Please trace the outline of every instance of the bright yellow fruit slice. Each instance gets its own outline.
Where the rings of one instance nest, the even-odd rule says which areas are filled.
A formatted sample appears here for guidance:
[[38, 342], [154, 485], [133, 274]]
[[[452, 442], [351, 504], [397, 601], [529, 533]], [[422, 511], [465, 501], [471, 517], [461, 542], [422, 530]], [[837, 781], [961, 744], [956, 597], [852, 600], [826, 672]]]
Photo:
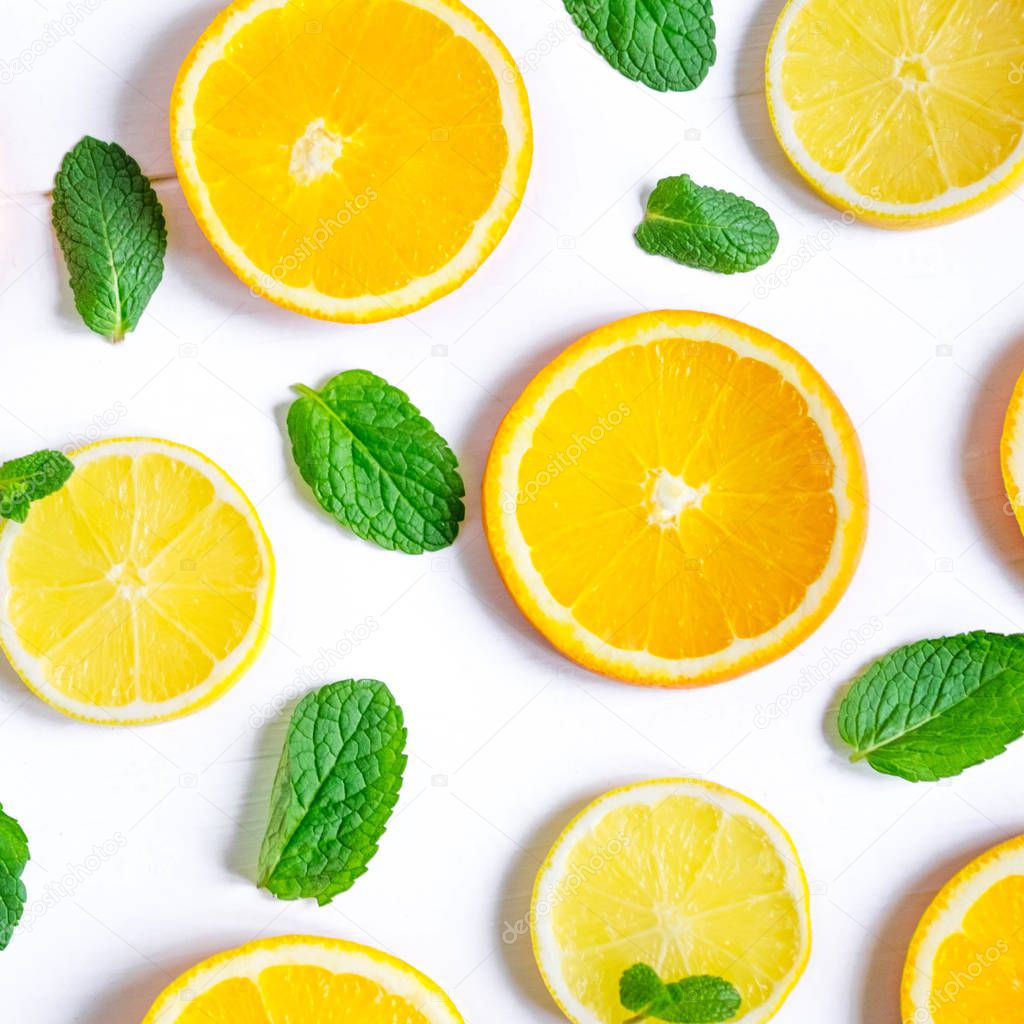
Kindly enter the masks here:
[[759, 1024], [774, 1015], [802, 974], [810, 953], [809, 901], [805, 876], [792, 841], [776, 820], [762, 808], [736, 792], [698, 779], [663, 779], [613, 790], [590, 805], [571, 823], [553, 847], [537, 878], [531, 914], [535, 953], [546, 984], [564, 1013], [577, 1024], [619, 1024], [629, 1016], [620, 1003], [618, 984], [623, 972], [637, 962], [653, 967], [666, 982], [704, 973], [724, 978], [737, 988], [743, 1001], [736, 1022]]
[[293, 936], [257, 941], [206, 960], [182, 976], [160, 995], [142, 1024], [462, 1024], [462, 1016], [438, 986], [408, 964], [379, 951], [345, 941], [307, 936]]
[[522, 200], [532, 158], [532, 132], [526, 91], [516, 64], [495, 34], [459, 0], [235, 0], [214, 20], [183, 64], [171, 101], [171, 139], [181, 185], [201, 228], [228, 264], [253, 290], [286, 307], [315, 317], [350, 322], [375, 321], [406, 314], [459, 287], [496, 247]]
[[484, 527], [500, 573], [523, 612], [556, 647], [588, 668], [637, 684], [696, 685], [733, 677], [778, 657], [809, 635], [833, 609], [854, 574], [866, 531], [866, 480], [857, 434], [837, 398], [810, 364], [787, 345], [753, 328], [712, 314], [664, 311], [618, 321], [576, 342], [537, 375], [507, 415], [495, 438], [484, 481]]
[[1020, 1019], [1024, 1003], [1020, 984], [1024, 974], [1024, 837], [1018, 837], [996, 846], [968, 865], [943, 887], [918, 924], [908, 951], [902, 983], [902, 1019], [909, 1024], [1005, 1024]]
[[790, 0], [779, 20], [767, 54], [767, 89], [772, 119], [781, 144], [802, 176], [831, 203], [887, 227], [922, 226], [965, 216], [1010, 193], [1024, 175], [1024, 4], [1013, 0]]
[[162, 720], [192, 712], [221, 696], [254, 661], [268, 634], [274, 568], [270, 546], [254, 508], [236, 484], [204, 455], [184, 446], [156, 439], [121, 439], [95, 443], [71, 455], [76, 470], [62, 490], [32, 505], [26, 523], [7, 522], [0, 533], [0, 644], [25, 683], [48, 704], [75, 718], [120, 725]]
[[1024, 532], [1024, 372], [1016, 383], [1005, 417], [1000, 447], [1002, 473], [1005, 489], [1019, 526]]

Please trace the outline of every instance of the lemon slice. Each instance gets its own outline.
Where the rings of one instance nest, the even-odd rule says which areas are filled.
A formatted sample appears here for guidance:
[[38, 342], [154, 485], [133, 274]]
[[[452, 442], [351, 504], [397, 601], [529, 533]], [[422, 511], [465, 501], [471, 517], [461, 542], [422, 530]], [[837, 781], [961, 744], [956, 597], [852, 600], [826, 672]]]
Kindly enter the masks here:
[[734, 677], [779, 657], [809, 635], [837, 605], [858, 564], [866, 532], [867, 486], [861, 451], [853, 425], [835, 395], [811, 365], [789, 346], [747, 325], [703, 312], [660, 311], [617, 321], [576, 342], [537, 375], [511, 409], [497, 432], [485, 474], [483, 511], [486, 534], [500, 573], [523, 612], [556, 647], [588, 668], [634, 683], [678, 686], [706, 684]]
[[1024, 8], [1013, 0], [790, 0], [779, 19], [767, 55], [767, 90], [772, 119], [781, 144], [801, 175], [830, 202], [886, 227], [921, 226], [965, 216], [1010, 193], [1024, 175]]
[[48, 704], [72, 717], [121, 725], [169, 719], [193, 711], [222, 695], [254, 661], [267, 636], [274, 572], [271, 548], [255, 510], [238, 486], [204, 455], [184, 446], [153, 438], [100, 441], [71, 455], [76, 471], [61, 491], [33, 504], [25, 524], [7, 522], [0, 533], [0, 644], [25, 683]]
[[516, 63], [495, 34], [460, 0], [235, 0], [213, 21], [183, 64], [171, 100], [171, 141], [181, 186], [201, 228], [234, 272], [258, 293], [283, 306], [315, 317], [350, 322], [376, 321], [408, 313], [459, 287], [497, 246], [522, 201], [532, 158], [532, 132], [526, 91]]
[[462, 1024], [462, 1018], [450, 1000], [437, 985], [406, 963], [379, 951], [345, 941], [305, 936], [292, 936], [257, 941], [206, 960], [183, 975], [161, 994], [142, 1024], [384, 1024]]
[[1019, 526], [1024, 532], [1024, 373], [1022, 373], [1015, 385], [1006, 413], [1001, 437], [1000, 450], [1002, 473], [1005, 489]]
[[619, 981], [624, 971], [637, 962], [654, 968], [666, 982], [704, 973], [720, 977], [737, 987], [742, 999], [738, 1022], [759, 1024], [774, 1015], [802, 974], [811, 950], [807, 883], [793, 843], [777, 821], [762, 808], [736, 792], [696, 779], [663, 779], [615, 789], [588, 806], [564, 831], [545, 861], [535, 885], [531, 916], [536, 958], [548, 988], [566, 1015], [577, 1024], [620, 1024], [627, 1016], [619, 1000]]
[[970, 863], [943, 887], [923, 916], [913, 936], [906, 959], [902, 985], [902, 1019], [909, 1024], [1001, 1024], [1021, 1018], [1021, 979], [1024, 974], [1024, 951], [1019, 940], [1024, 902], [1024, 837], [1017, 837], [997, 846]]

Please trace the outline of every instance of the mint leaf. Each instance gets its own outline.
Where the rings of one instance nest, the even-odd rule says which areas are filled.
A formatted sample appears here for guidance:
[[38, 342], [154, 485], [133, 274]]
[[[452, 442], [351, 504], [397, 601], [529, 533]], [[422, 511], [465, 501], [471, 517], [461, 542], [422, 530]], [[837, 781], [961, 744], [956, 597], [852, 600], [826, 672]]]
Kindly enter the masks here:
[[402, 391], [366, 370], [351, 370], [335, 376], [320, 392], [299, 384], [295, 388], [302, 396], [290, 408], [287, 423], [295, 462], [322, 507], [361, 538], [370, 540], [386, 549], [415, 554], [437, 550], [453, 544], [465, 514], [465, 489], [450, 447]]
[[270, 820], [259, 858], [258, 885], [282, 899], [316, 898], [321, 907], [349, 888], [368, 868], [398, 797], [406, 762], [404, 717], [387, 687], [382, 682], [366, 679], [332, 683], [304, 697], [294, 711], [273, 789]]
[[162, 278], [167, 233], [162, 207], [151, 184], [134, 159], [115, 143], [105, 143], [87, 136], [65, 155], [56, 179], [53, 195], [52, 220], [69, 272], [77, 310], [90, 329], [116, 342], [136, 327], [149, 300]]
[[711, 0], [564, 0], [567, 10], [578, 27], [609, 64], [629, 79], [640, 82], [658, 91], [689, 91], [701, 84], [716, 59], [715, 30]]
[[14, 930], [22, 916], [27, 895], [21, 876], [30, 857], [27, 837], [17, 821], [3, 812], [3, 808], [0, 804], [0, 950], [5, 949], [11, 940]]
[[51, 494], [60, 489], [72, 474], [74, 466], [66, 456], [56, 451], [44, 450], [0, 464], [0, 516], [20, 523], [26, 521], [30, 503]]
[[666, 987], [655, 970], [646, 964], [638, 963], [625, 970], [620, 980], [620, 1001], [627, 1010], [642, 1011], [656, 1000], [665, 996]]
[[839, 708], [838, 728], [842, 739], [853, 748], [852, 760], [865, 759], [875, 770], [913, 781], [932, 781], [957, 774], [1004, 751], [1007, 744], [1024, 735], [1024, 634], [1002, 635], [979, 631], [946, 638], [920, 641], [901, 648], [880, 659], [854, 682]]
[[778, 232], [769, 214], [751, 201], [726, 191], [695, 184], [687, 174], [660, 180], [649, 198], [645, 218], [634, 233], [637, 243], [648, 253], [665, 256], [683, 265], [729, 274], [749, 271], [766, 263], [774, 253], [779, 241]]
[[720, 978], [708, 975], [693, 976], [666, 985], [654, 969], [640, 962], [626, 970], [620, 980], [620, 1001], [627, 1010], [640, 1011], [625, 1024], [634, 1024], [646, 1020], [658, 1020], [683, 1024], [710, 1024], [731, 1019], [738, 1013], [741, 1003], [740, 995], [732, 984]]

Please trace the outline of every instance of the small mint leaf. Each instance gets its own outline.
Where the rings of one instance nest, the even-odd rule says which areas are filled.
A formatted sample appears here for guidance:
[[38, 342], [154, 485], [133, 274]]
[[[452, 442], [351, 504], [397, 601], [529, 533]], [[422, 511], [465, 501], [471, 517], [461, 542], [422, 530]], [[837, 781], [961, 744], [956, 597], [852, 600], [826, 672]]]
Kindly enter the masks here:
[[260, 851], [258, 885], [282, 899], [315, 898], [321, 906], [351, 887], [367, 869], [397, 801], [406, 764], [404, 716], [387, 687], [377, 680], [349, 680], [330, 684], [303, 697], [293, 713], [274, 784], [269, 826]]
[[28, 892], [20, 878], [30, 858], [27, 837], [17, 821], [5, 813], [0, 804], [0, 951], [7, 947], [22, 916]]
[[853, 760], [865, 759], [875, 770], [911, 781], [932, 781], [955, 775], [1004, 751], [1007, 745], [1024, 734], [1024, 634], [1001, 635], [978, 631], [950, 637], [920, 641], [898, 649], [878, 660], [852, 685], [839, 708], [838, 727], [841, 738], [853, 749]]
[[302, 385], [295, 387], [301, 396], [290, 408], [287, 423], [295, 463], [321, 506], [351, 532], [384, 548], [414, 554], [443, 549], [454, 542], [465, 514], [465, 487], [457, 469], [457, 460], [446, 442], [412, 403], [404, 392], [366, 370], [351, 370], [335, 376], [319, 392]]
[[564, 0], [568, 12], [585, 36], [610, 65], [626, 77], [658, 91], [686, 91], [694, 89], [703, 82], [716, 58], [715, 27], [711, 0]]
[[0, 464], [0, 516], [21, 523], [25, 522], [31, 503], [57, 491], [68, 481], [74, 468], [70, 460], [58, 451], [44, 450]]
[[729, 274], [749, 271], [767, 262], [775, 252], [779, 239], [777, 230], [769, 214], [751, 201], [726, 191], [695, 184], [686, 174], [661, 180], [649, 198], [645, 218], [634, 233], [637, 243], [648, 253], [664, 256], [687, 266]]
[[665, 993], [665, 986], [655, 970], [646, 964], [638, 963], [625, 970], [620, 980], [620, 1001], [625, 1008], [632, 1011], [643, 1011]]
[[162, 278], [166, 241], [166, 227], [162, 207], [148, 178], [143, 174], [137, 162], [115, 143], [105, 143], [87, 135], [64, 157], [54, 185], [52, 221], [65, 258], [77, 309], [88, 328], [116, 342], [136, 327], [149, 300]]

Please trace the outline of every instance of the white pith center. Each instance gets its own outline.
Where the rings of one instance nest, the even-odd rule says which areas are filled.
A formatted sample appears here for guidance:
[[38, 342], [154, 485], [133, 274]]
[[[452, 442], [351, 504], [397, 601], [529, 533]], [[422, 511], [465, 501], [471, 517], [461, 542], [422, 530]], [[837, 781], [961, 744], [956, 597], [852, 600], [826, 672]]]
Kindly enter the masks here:
[[121, 598], [134, 602], [147, 595], [149, 589], [145, 577], [146, 570], [130, 561], [116, 564], [110, 568], [106, 576], [117, 588], [118, 594]]
[[896, 75], [900, 80], [905, 89], [912, 89], [917, 88], [928, 83], [930, 79], [930, 67], [926, 57], [920, 55], [907, 55], [897, 58], [896, 65]]
[[651, 506], [650, 521], [656, 524], [665, 527], [676, 522], [685, 509], [698, 506], [707, 492], [707, 487], [693, 488], [680, 477], [672, 474], [661, 468], [655, 474], [650, 496]]
[[344, 149], [344, 140], [327, 129], [323, 117], [310, 122], [303, 134], [295, 143], [292, 148], [289, 171], [292, 177], [301, 185], [306, 185], [332, 172], [335, 164]]

